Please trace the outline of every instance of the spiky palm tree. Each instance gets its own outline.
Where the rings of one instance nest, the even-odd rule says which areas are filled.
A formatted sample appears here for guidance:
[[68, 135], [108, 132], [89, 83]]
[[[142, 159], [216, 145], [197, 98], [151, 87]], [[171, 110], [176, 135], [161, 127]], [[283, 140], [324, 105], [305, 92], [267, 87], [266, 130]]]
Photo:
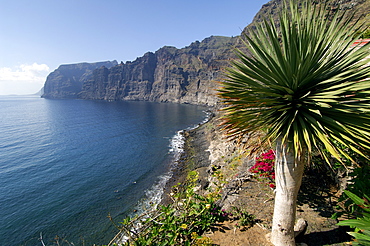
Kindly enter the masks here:
[[362, 155], [370, 149], [370, 79], [370, 67], [368, 66], [369, 46], [358, 48], [349, 48], [354, 40], [353, 33], [358, 32], [357, 25], [352, 25], [354, 18], [345, 13], [328, 15], [326, 4], [312, 5], [311, 1], [291, 1], [286, 3], [276, 26], [271, 18], [249, 30], [249, 34], [244, 36], [244, 41], [250, 53], [249, 56], [238, 50], [239, 59], [232, 62], [232, 67], [228, 71], [226, 80], [222, 82], [219, 92], [222, 101], [226, 104], [224, 122], [225, 129], [229, 136], [237, 138], [249, 133], [268, 130], [263, 142], [276, 142], [276, 159], [275, 163], [276, 181], [276, 191], [271, 241], [276, 245], [294, 245], [294, 227], [297, 195], [300, 187], [304, 167], [311, 153], [315, 149], [321, 152], [325, 148], [331, 156], [340, 160], [344, 157], [351, 158], [347, 153], [337, 146], [342, 145]]

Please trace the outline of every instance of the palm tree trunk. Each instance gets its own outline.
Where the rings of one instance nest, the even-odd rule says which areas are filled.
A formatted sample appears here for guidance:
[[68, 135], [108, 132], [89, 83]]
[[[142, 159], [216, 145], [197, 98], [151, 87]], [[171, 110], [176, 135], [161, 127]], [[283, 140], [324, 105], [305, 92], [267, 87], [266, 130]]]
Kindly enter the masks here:
[[304, 167], [304, 152], [297, 158], [294, 157], [294, 151], [290, 148], [289, 150], [287, 146], [282, 144], [281, 139], [277, 140], [275, 167], [275, 175], [276, 189], [274, 211], [271, 238], [271, 242], [276, 246], [295, 246], [294, 231], [294, 225], [296, 217], [296, 205], [298, 192], [301, 184]]

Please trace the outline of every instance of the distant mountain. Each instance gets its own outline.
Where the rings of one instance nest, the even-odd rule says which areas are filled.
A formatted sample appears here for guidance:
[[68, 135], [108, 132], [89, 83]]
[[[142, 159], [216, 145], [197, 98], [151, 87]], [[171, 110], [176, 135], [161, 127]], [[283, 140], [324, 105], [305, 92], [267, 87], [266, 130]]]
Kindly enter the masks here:
[[[131, 62], [117, 64], [117, 62], [86, 63], [66, 65], [62, 65], [48, 76], [44, 88], [43, 98], [74, 98], [115, 101], [120, 100], [139, 100], [163, 102], [170, 102], [209, 105], [215, 105], [217, 101], [216, 93], [217, 81], [222, 80], [225, 67], [229, 66], [229, 60], [235, 57], [234, 48], [244, 49], [240, 37], [232, 37], [212, 36], [200, 42], [196, 41], [186, 47], [179, 49], [167, 46], [161, 48], [155, 52], [149, 52]], [[344, 9], [350, 9], [357, 12], [356, 16], [361, 16], [370, 25], [370, 0], [341, 0], [340, 11]], [[275, 20], [282, 7], [282, 0], [273, 0], [262, 6], [249, 27], [253, 27], [256, 23], [261, 21], [265, 15], [271, 14]], [[329, 0], [329, 8], [333, 11], [338, 9], [338, 5]], [[311, 0], [315, 3], [319, 3], [319, 0]]]

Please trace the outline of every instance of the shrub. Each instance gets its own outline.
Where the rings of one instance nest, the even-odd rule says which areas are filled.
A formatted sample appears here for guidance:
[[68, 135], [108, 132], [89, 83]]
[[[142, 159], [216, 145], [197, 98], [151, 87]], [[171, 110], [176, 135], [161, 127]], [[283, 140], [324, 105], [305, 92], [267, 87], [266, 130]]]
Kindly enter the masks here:
[[259, 181], [266, 182], [271, 188], [275, 188], [275, 172], [274, 168], [275, 164], [275, 153], [272, 149], [267, 152], [263, 153], [258, 157], [256, 158], [256, 162], [254, 166], [251, 167], [249, 171], [258, 175], [257, 178]]
[[349, 232], [347, 233], [354, 237], [354, 241], [351, 242], [351, 245], [370, 245], [370, 193], [369, 189], [370, 185], [370, 181], [368, 178], [370, 174], [370, 169], [367, 165], [363, 167], [354, 169], [350, 174], [351, 180], [347, 188], [343, 193], [339, 201], [341, 205], [337, 206], [341, 211], [334, 214], [333, 217], [335, 219], [343, 215], [350, 219], [345, 220], [338, 223], [338, 225], [343, 226], [349, 226], [354, 229], [354, 232]]
[[349, 182], [346, 190], [339, 199], [337, 209], [340, 210], [331, 217], [334, 219], [336, 219], [344, 215], [348, 218], [357, 216], [362, 213], [362, 209], [351, 199], [350, 200], [347, 194], [349, 192], [359, 197], [365, 198], [370, 196], [370, 192], [369, 189], [370, 185], [370, 181], [368, 177], [370, 176], [370, 167], [364, 166], [365, 167], [356, 168], [349, 174], [350, 182]]
[[225, 213], [215, 202], [219, 195], [211, 194], [204, 196], [198, 195], [195, 191], [198, 178], [198, 172], [190, 172], [185, 184], [179, 184], [173, 187], [173, 192], [170, 194], [173, 201], [173, 203], [148, 212], [134, 218], [126, 218], [121, 224], [120, 233], [126, 236], [127, 240], [123, 245], [211, 245], [211, 241], [205, 237], [198, 236], [208, 229], [217, 222], [227, 219], [228, 213]]
[[361, 210], [356, 219], [351, 219], [342, 221], [337, 224], [343, 226], [349, 226], [356, 229], [354, 232], [347, 232], [356, 239], [350, 243], [353, 245], [370, 245], [370, 203], [369, 201], [370, 199], [366, 194], [364, 198], [359, 197], [350, 191], [346, 190], [344, 192], [354, 204], [358, 206]]
[[238, 220], [238, 223], [236, 224], [237, 228], [247, 228], [251, 227], [256, 223], [256, 219], [255, 216], [237, 207], [233, 207], [233, 209], [235, 212], [233, 214], [234, 218], [232, 219], [237, 220]]
[[[145, 213], [133, 218], [128, 217], [122, 222], [120, 226], [117, 226], [120, 232], [115, 238], [125, 238], [124, 242], [119, 243], [127, 246], [136, 245], [201, 245], [205, 246], [209, 245], [213, 245], [211, 239], [201, 235], [206, 231], [210, 229], [218, 223], [227, 220], [236, 220], [238, 228], [246, 228], [252, 226], [255, 221], [255, 217], [247, 212], [235, 208], [232, 213], [226, 211], [215, 203], [221, 198], [220, 193], [222, 189], [222, 185], [226, 183], [225, 178], [220, 170], [215, 170], [213, 175], [216, 179], [215, 185], [211, 191], [206, 195], [200, 195], [196, 192], [198, 181], [198, 173], [195, 171], [189, 172], [188, 176], [184, 184], [179, 183], [173, 187], [170, 195], [173, 203], [165, 206], [160, 206], [156, 209], [152, 209]], [[118, 240], [115, 239], [107, 246], [114, 245]]]

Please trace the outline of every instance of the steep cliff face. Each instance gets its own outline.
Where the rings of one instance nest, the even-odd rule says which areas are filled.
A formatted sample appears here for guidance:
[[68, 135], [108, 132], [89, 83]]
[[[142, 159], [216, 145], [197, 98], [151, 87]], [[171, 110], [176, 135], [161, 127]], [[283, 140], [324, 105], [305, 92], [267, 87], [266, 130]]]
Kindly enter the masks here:
[[197, 41], [182, 49], [167, 46], [160, 49], [154, 53], [149, 52], [132, 62], [122, 63], [109, 69], [104, 67], [94, 70], [93, 74], [90, 79], [86, 80], [83, 85], [78, 97], [83, 99], [106, 100], [142, 100], [162, 102], [170, 102], [196, 104], [213, 105], [216, 103], [215, 90], [216, 83], [214, 81], [218, 79], [222, 76], [222, 68], [227, 64], [232, 52], [234, 44], [234, 38], [226, 37], [212, 37], [207, 38], [201, 42]]
[[115, 62], [105, 62], [90, 64], [86, 63], [67, 65], [62, 65], [48, 76], [43, 97], [48, 98], [76, 98], [96, 100], [139, 100], [210, 105], [216, 104], [215, 89], [217, 85], [216, 81], [221, 79], [223, 72], [223, 67], [227, 66], [228, 60], [232, 57], [237, 38], [212, 36], [201, 41], [197, 41], [182, 49], [166, 46], [153, 53], [149, 52], [133, 61], [119, 64]]
[[[163, 102], [170, 102], [209, 105], [215, 105], [217, 101], [216, 93], [217, 81], [223, 80], [223, 71], [229, 64], [229, 60], [234, 58], [235, 47], [244, 50], [240, 37], [230, 37], [212, 36], [201, 41], [197, 41], [182, 49], [166, 46], [161, 48], [154, 53], [150, 52], [132, 62], [128, 62], [119, 64], [115, 61], [90, 64], [86, 63], [61, 66], [49, 75], [45, 84], [43, 98], [75, 98], [99, 100], [141, 100]], [[357, 16], [363, 15], [364, 20], [368, 20], [370, 9], [369, 0], [341, 0], [341, 8], [330, 0], [329, 8], [333, 10], [339, 9], [339, 11], [346, 9], [357, 11]], [[283, 0], [273, 0], [262, 6], [249, 27], [253, 27], [257, 22], [261, 22], [264, 16], [271, 15], [276, 19], [282, 7]], [[316, 3], [322, 0], [311, 0]], [[242, 32], [246, 33], [247, 28]]]
[[107, 62], [87, 63], [72, 64], [64, 65], [60, 65], [56, 70], [49, 74], [43, 88], [44, 90], [42, 97], [47, 98], [76, 98], [81, 91], [83, 84], [92, 76], [93, 70], [102, 66], [111, 67], [117, 65], [117, 61], [105, 61]]
[[229, 63], [229, 59], [233, 56], [233, 52], [236, 41], [236, 38], [222, 37], [210, 37], [200, 42], [196, 41], [189, 46], [182, 49], [176, 49], [169, 47], [165, 47], [159, 50], [155, 53], [158, 61], [158, 65], [155, 74], [155, 81], [152, 92], [151, 99], [162, 101], [167, 101], [183, 103], [198, 104], [203, 104], [214, 105], [217, 101], [215, 94], [217, 85], [216, 81], [222, 80], [223, 70]]
[[94, 70], [92, 77], [84, 83], [81, 93], [78, 96], [83, 99], [106, 100], [148, 100], [148, 97], [151, 90], [151, 86], [154, 81], [154, 72], [156, 65], [156, 56], [152, 53], [146, 53], [144, 56], [137, 59], [133, 62], [122, 63], [110, 68], [104, 67]]

